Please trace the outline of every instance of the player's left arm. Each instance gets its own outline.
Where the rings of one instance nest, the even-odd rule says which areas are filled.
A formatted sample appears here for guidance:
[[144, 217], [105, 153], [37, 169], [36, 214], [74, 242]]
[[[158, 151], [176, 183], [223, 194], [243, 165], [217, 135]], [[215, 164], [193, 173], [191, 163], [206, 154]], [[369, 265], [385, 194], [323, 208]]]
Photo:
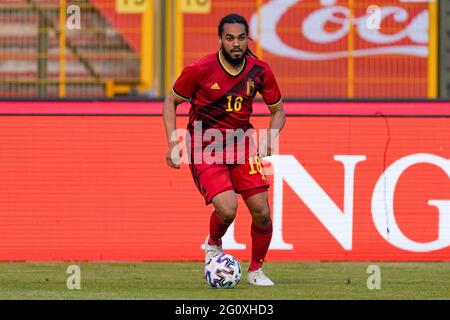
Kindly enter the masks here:
[[280, 101], [274, 105], [267, 105], [271, 113], [271, 116], [269, 128], [267, 135], [267, 140], [260, 143], [259, 154], [260, 157], [271, 156], [274, 150], [274, 144], [277, 137], [283, 128], [286, 121], [286, 117], [285, 112], [283, 107], [283, 103], [280, 98]]
[[259, 152], [260, 157], [270, 156], [274, 151], [275, 142], [278, 135], [285, 125], [286, 119], [285, 111], [284, 111], [281, 93], [274, 75], [272, 71], [268, 65], [266, 65], [264, 81], [261, 94], [265, 103], [266, 103], [271, 114], [270, 124], [266, 140], [260, 141]]

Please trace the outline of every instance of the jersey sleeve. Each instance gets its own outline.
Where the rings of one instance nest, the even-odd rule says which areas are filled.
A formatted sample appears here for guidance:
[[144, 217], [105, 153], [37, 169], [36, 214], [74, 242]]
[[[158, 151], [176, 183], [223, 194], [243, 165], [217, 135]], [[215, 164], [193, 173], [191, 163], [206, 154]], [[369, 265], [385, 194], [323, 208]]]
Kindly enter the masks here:
[[175, 82], [172, 89], [175, 94], [181, 98], [185, 100], [189, 100], [194, 94], [197, 89], [198, 85], [199, 73], [196, 65], [192, 63], [192, 65], [185, 67], [181, 74]]
[[262, 96], [264, 101], [269, 107], [277, 105], [281, 100], [282, 98], [281, 93], [274, 75], [272, 71], [268, 65], [267, 65], [265, 70], [264, 83], [260, 93], [261, 93]]

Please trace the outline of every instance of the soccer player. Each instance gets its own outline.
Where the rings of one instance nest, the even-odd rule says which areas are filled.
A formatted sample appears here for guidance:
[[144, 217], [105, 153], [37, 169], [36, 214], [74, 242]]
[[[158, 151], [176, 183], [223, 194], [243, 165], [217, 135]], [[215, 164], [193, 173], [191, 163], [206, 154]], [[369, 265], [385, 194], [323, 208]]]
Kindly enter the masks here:
[[[248, 282], [254, 285], [269, 286], [274, 284], [261, 270], [272, 236], [272, 226], [267, 190], [269, 185], [261, 169], [261, 161], [259, 157], [271, 156], [274, 139], [285, 123], [285, 114], [282, 103], [282, 97], [274, 75], [269, 66], [258, 58], [248, 49], [249, 29], [246, 19], [238, 14], [230, 14], [223, 17], [218, 26], [220, 48], [218, 52], [207, 55], [184, 69], [174, 84], [171, 93], [166, 97], [163, 108], [163, 116], [168, 142], [166, 161], [170, 167], [179, 168], [181, 154], [176, 148], [179, 142], [176, 132], [176, 106], [185, 101], [190, 101], [188, 132], [192, 136], [199, 134], [210, 137], [208, 130], [214, 129], [225, 137], [228, 130], [240, 130], [246, 132], [254, 128], [249, 121], [252, 110], [252, 103], [257, 91], [261, 94], [271, 113], [269, 132], [266, 139], [256, 148], [252, 139], [240, 138], [224, 139], [224, 143], [215, 136], [216, 148], [211, 154], [216, 161], [212, 163], [205, 153], [208, 140], [203, 138], [200, 147], [195, 145], [195, 138], [187, 141], [190, 167], [194, 182], [208, 204], [212, 203], [215, 210], [210, 215], [209, 235], [205, 241], [205, 263], [222, 252], [222, 238], [235, 218], [237, 211], [237, 193], [243, 198], [252, 216], [251, 234], [252, 242], [251, 260], [247, 275]], [[238, 144], [251, 139], [243, 152], [239, 152]]]

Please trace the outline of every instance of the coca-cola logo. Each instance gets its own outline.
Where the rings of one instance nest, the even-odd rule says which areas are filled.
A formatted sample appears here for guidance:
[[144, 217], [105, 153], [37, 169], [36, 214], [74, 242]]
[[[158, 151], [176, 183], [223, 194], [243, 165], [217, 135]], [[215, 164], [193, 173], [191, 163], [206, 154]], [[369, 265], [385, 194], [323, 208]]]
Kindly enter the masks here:
[[[356, 49], [352, 52], [354, 56], [364, 56], [394, 54], [428, 57], [428, 23], [429, 15], [427, 9], [423, 10], [411, 19], [411, 14], [407, 9], [397, 6], [383, 6], [376, 14], [380, 24], [388, 17], [398, 23], [410, 21], [403, 30], [393, 34], [383, 32], [382, 28], [369, 28], [370, 22], [373, 18], [373, 12], [369, 11], [364, 15], [355, 17], [351, 20], [355, 27], [355, 35], [366, 42], [384, 46], [375, 48]], [[293, 47], [282, 40], [277, 31], [277, 26], [285, 14], [295, 5], [304, 0], [271, 0], [260, 9], [261, 32], [258, 36], [258, 13], [254, 14], [250, 20], [251, 36], [260, 41], [262, 48], [266, 51], [279, 56], [302, 60], [327, 60], [348, 57], [348, 51], [326, 52], [312, 52]], [[308, 41], [318, 44], [330, 44], [340, 40], [348, 35], [350, 28], [350, 11], [348, 7], [337, 5], [335, 0], [321, 0], [319, 9], [311, 11], [299, 24], [299, 32]], [[325, 25], [330, 22], [338, 26], [336, 30], [326, 30]], [[409, 40], [411, 44], [393, 45], [405, 39]]]

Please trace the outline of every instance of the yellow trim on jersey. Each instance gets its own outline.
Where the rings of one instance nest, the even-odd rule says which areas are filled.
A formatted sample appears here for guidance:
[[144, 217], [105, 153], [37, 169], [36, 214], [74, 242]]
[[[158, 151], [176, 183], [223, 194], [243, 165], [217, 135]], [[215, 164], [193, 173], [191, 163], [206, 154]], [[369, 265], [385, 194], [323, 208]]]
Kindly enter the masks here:
[[178, 97], [184, 100], [184, 101], [188, 101], [189, 99], [182, 96], [175, 91], [173, 87], [172, 88], [172, 92]]
[[222, 61], [221, 55], [222, 57], [221, 49], [218, 54], [219, 60], [220, 63], [223, 68], [226, 72], [232, 76], [236, 76], [240, 74], [243, 70], [245, 68], [246, 62], [245, 55], [244, 57], [244, 61], [240, 69], [235, 73], [229, 71], [229, 69], [227, 69], [225, 65]]
[[274, 112], [279, 110], [280, 103], [282, 102], [282, 97], [274, 104], [267, 105], [267, 106], [271, 112]]
[[282, 98], [280, 98], [276, 103], [272, 104], [269, 104], [266, 106], [270, 107], [278, 105], [282, 100]]

